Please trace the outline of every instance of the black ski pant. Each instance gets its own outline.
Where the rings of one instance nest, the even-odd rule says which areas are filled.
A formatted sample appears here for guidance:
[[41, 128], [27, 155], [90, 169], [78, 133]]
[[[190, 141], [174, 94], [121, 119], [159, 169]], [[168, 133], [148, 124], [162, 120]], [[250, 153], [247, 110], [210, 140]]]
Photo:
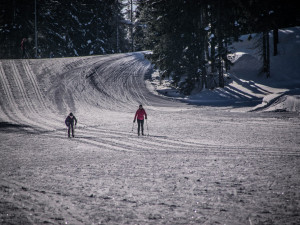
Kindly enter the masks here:
[[68, 128], [68, 137], [70, 137], [70, 133], [72, 130], [72, 137], [74, 137], [74, 127], [72, 123], [71, 122], [68, 126], [67, 124]]
[[141, 120], [137, 119], [138, 127], [138, 136], [140, 133], [140, 129], [142, 131], [142, 135], [144, 135], [144, 120]]

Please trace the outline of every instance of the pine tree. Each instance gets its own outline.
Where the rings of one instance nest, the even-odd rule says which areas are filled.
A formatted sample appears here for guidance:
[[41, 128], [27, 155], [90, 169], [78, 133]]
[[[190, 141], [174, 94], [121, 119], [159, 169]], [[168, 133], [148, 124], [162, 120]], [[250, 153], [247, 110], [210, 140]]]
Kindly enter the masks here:
[[28, 0], [24, 1], [18, 0], [2, 0], [0, 3], [0, 11], [2, 20], [0, 24], [0, 58], [20, 58], [21, 56], [20, 44], [23, 38], [27, 38], [28, 40], [27, 45], [29, 53], [33, 55], [33, 51], [29, 51], [32, 47], [31, 41], [33, 40], [34, 34], [33, 29], [34, 31], [34, 1], [30, 1]]
[[[59, 1], [51, 0], [37, 0], [37, 17], [38, 39], [38, 48], [40, 57], [49, 57], [50, 55], [58, 57], [67, 56], [73, 56], [97, 54], [103, 54], [127, 51], [124, 28], [118, 21], [123, 20], [122, 9], [122, 5], [120, 1], [116, 0], [84, 0], [86, 1], [72, 0]], [[35, 36], [34, 9], [34, 1], [25, 0], [3, 0], [0, 4], [4, 19], [0, 25], [0, 58], [17, 58], [21, 57], [20, 48], [21, 39], [25, 37], [28, 38], [28, 50], [30, 57], [35, 57], [33, 40]]]

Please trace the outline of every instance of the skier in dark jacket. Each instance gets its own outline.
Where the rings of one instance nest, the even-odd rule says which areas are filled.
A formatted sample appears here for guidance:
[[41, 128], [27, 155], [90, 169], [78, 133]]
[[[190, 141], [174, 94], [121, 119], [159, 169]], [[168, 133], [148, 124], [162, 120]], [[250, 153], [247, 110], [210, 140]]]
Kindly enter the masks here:
[[70, 113], [67, 118], [66, 117], [65, 123], [68, 128], [68, 136], [70, 139], [70, 128], [72, 131], [72, 137], [74, 137], [74, 120], [75, 122], [75, 127], [77, 123], [77, 120], [75, 116], [71, 113]]
[[144, 135], [144, 126], [143, 128], [144, 122], [144, 116], [146, 120], [147, 119], [147, 115], [145, 110], [144, 110], [142, 105], [139, 105], [139, 109], [137, 110], [135, 115], [133, 123], [134, 121], [134, 124], [137, 118], [138, 128], [138, 135], [140, 135], [140, 130], [142, 131], [142, 135]]

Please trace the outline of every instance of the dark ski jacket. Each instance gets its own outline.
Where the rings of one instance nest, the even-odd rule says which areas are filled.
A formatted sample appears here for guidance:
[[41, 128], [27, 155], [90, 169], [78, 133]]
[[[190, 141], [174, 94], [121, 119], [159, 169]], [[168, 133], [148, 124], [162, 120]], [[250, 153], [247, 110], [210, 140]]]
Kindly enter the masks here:
[[72, 125], [73, 127], [74, 124], [74, 120], [75, 122], [75, 126], [77, 124], [77, 120], [75, 116], [74, 115], [72, 119], [70, 116], [68, 116], [65, 121], [66, 126]]

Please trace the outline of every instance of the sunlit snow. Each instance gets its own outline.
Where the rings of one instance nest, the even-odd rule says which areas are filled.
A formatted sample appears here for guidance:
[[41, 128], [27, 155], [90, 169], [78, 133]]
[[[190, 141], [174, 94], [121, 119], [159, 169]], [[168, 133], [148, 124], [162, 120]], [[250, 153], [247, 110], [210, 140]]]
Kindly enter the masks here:
[[[299, 210], [300, 132], [298, 80], [295, 66], [300, 56], [291, 50], [299, 48], [294, 44], [290, 51], [282, 51], [288, 47], [282, 40], [278, 59], [272, 58], [274, 80], [270, 81], [264, 78], [251, 76], [256, 72], [256, 59], [246, 51], [238, 58], [235, 65], [226, 76], [230, 77], [225, 88], [196, 92], [189, 96], [181, 96], [176, 89], [170, 87], [169, 79], [159, 84], [158, 73], [144, 56], [147, 52], [66, 58], [7, 60], [0, 60], [0, 223], [7, 224], [216, 224], [295, 224], [300, 222]], [[139, 104], [143, 104], [149, 118], [145, 121], [145, 136], [137, 136], [137, 124], [133, 123], [134, 116]], [[64, 120], [71, 111], [79, 119], [74, 138], [68, 138]], [[281, 37], [297, 42], [298, 29]], [[289, 63], [289, 68], [281, 69], [280, 63]], [[279, 73], [286, 73], [285, 79], [280, 79]]]

